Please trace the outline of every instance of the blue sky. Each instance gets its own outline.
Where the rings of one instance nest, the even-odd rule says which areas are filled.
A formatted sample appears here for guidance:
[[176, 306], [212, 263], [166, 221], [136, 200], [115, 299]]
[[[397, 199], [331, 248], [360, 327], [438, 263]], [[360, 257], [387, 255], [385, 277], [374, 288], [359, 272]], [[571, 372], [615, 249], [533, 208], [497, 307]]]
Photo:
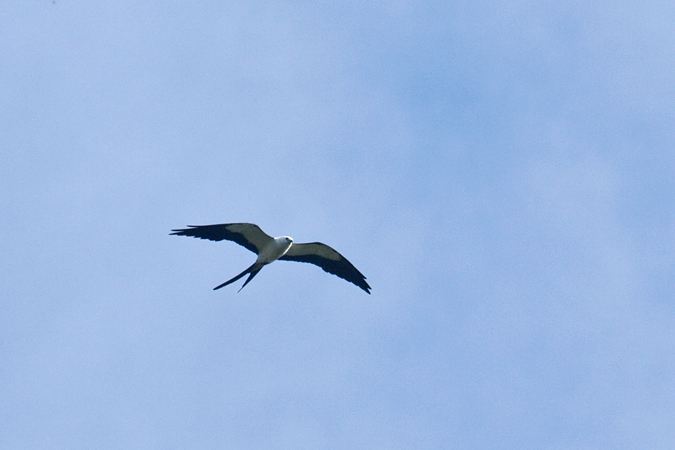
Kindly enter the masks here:
[[[4, 449], [352, 448], [557, 449], [671, 449], [675, 443], [675, 312], [673, 289], [675, 262], [675, 109], [675, 6], [667, 2], [338, 2], [85, 2], [60, 0], [0, 3], [0, 251], [0, 446]], [[239, 283], [215, 292], [211, 289], [249, 266], [256, 256], [235, 244], [168, 236], [172, 227], [252, 221], [274, 236], [289, 235], [299, 242], [323, 241], [339, 250], [367, 276], [373, 295], [309, 265], [281, 261], [266, 268], [239, 294]]]

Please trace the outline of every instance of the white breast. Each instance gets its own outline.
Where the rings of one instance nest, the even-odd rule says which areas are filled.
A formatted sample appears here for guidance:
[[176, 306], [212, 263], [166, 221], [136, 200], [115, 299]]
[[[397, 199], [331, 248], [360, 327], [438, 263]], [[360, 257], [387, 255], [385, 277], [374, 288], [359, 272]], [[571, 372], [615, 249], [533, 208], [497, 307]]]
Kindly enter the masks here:
[[268, 264], [276, 260], [282, 256], [288, 251], [292, 244], [292, 239], [284, 236], [275, 238], [266, 246], [261, 250], [258, 256], [257, 262]]

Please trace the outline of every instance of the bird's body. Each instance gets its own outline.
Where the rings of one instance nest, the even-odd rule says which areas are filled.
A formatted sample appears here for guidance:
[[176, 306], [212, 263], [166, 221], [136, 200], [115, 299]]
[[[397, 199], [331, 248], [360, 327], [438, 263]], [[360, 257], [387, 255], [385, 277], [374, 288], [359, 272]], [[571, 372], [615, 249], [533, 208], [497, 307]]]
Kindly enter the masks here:
[[258, 258], [256, 262], [267, 264], [275, 261], [281, 257], [291, 248], [293, 241], [290, 237], [285, 236], [275, 238], [269, 242], [269, 244], [262, 249], [258, 255]]
[[344, 279], [354, 284], [370, 294], [370, 287], [365, 280], [366, 278], [345, 258], [332, 248], [319, 242], [303, 244], [294, 244], [293, 239], [287, 236], [273, 238], [265, 233], [256, 224], [242, 223], [225, 224], [196, 226], [187, 225], [191, 228], [172, 230], [172, 235], [183, 235], [216, 241], [229, 240], [238, 243], [258, 255], [256, 262], [240, 274], [215, 288], [215, 290], [230, 284], [246, 275], [250, 274], [240, 290], [250, 282], [264, 266], [279, 259], [311, 263], [320, 267], [325, 271]]

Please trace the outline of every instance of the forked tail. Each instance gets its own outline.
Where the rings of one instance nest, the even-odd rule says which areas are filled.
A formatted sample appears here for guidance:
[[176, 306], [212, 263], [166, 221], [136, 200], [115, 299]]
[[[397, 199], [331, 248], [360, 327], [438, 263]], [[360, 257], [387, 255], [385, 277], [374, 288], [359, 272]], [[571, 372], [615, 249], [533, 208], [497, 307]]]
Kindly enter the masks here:
[[251, 266], [238, 275], [213, 289], [216, 290], [228, 285], [238, 280], [250, 272], [250, 275], [245, 282], [238, 292], [252, 280], [262, 268], [265, 264], [259, 264], [256, 262]]

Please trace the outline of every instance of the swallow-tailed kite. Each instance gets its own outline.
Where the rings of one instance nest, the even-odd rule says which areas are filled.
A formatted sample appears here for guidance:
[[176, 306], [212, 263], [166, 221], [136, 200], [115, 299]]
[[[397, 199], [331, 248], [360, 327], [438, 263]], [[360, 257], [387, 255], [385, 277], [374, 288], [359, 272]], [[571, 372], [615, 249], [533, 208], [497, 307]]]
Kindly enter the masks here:
[[273, 262], [277, 259], [310, 263], [317, 265], [326, 271], [354, 284], [369, 294], [371, 288], [366, 281], [366, 277], [362, 274], [345, 258], [332, 248], [320, 242], [311, 243], [295, 244], [292, 238], [285, 236], [273, 238], [261, 230], [257, 225], [248, 223], [223, 224], [199, 226], [188, 225], [189, 228], [172, 230], [172, 235], [179, 235], [190, 236], [214, 241], [229, 240], [239, 244], [258, 255], [256, 262], [240, 274], [226, 282], [214, 288], [216, 290], [235, 282], [245, 275], [250, 274], [240, 290], [250, 282], [264, 266]]

